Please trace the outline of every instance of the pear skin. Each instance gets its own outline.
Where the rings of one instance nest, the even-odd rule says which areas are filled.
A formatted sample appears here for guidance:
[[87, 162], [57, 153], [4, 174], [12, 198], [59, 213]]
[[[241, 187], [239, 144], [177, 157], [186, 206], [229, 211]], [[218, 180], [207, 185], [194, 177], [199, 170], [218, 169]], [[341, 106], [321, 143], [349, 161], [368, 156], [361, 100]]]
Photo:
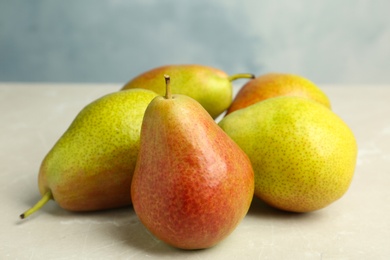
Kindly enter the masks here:
[[109, 94], [94, 101], [82, 109], [69, 127], [45, 157], [41, 165], [38, 178], [39, 190], [43, 197], [35, 206], [20, 216], [24, 218], [36, 211], [52, 198], [63, 208], [72, 211], [92, 211], [119, 207], [131, 204], [131, 199], [129, 195], [129, 191], [139, 149], [140, 130], [144, 113], [148, 104], [157, 94], [151, 91], [142, 89], [133, 89]]
[[253, 197], [254, 181], [253, 170], [246, 154], [222, 131], [203, 107], [193, 99], [187, 96], [177, 94], [171, 96], [167, 90], [167, 96], [156, 97], [147, 108], [142, 125], [140, 150], [132, 182], [131, 191], [134, 209], [141, 221], [151, 233], [161, 240], [175, 247], [186, 249], [198, 249], [211, 247], [229, 235], [246, 215]]
[[245, 151], [252, 163], [255, 174], [255, 195], [270, 205], [279, 209], [294, 212], [307, 212], [316, 210], [326, 207], [343, 196], [348, 189], [352, 180], [356, 163], [357, 151], [357, 145], [356, 140], [350, 128], [338, 116], [325, 106], [309, 99], [298, 97], [276, 97], [252, 105], [229, 114], [219, 122], [220, 127]]
[[247, 82], [239, 91], [233, 101], [226, 114], [226, 115], [238, 110], [267, 99], [280, 96], [297, 96], [307, 98], [313, 100], [322, 104], [330, 109], [331, 107], [330, 101], [326, 94], [321, 89], [308, 79], [298, 75], [282, 73], [269, 73], [257, 77]]
[[231, 81], [241, 78], [254, 78], [254, 75], [245, 73], [241, 74], [236, 74], [229, 76], [223, 71], [212, 67], [194, 64], [185, 64], [183, 65], [168, 65], [155, 68], [145, 72], [137, 76], [124, 85], [122, 89], [143, 88], [151, 90], [161, 95], [165, 95], [165, 84], [161, 80], [165, 74], [169, 74], [171, 78], [175, 79], [171, 84], [172, 94], [181, 94], [189, 96], [198, 101], [209, 113], [214, 119], [217, 117], [229, 107], [232, 101], [233, 91]]

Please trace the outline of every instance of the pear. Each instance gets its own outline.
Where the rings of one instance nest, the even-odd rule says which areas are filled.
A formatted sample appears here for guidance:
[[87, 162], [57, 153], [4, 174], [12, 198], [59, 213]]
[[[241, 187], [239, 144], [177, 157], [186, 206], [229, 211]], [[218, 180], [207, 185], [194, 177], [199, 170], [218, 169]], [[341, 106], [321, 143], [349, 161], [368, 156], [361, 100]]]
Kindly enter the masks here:
[[167, 75], [167, 91], [165, 97], [160, 96], [155, 98], [147, 108], [142, 124], [141, 133], [140, 149], [131, 187], [131, 194], [134, 209], [139, 218], [149, 231], [161, 240], [175, 247], [185, 249], [198, 249], [211, 247], [229, 235], [246, 215], [253, 197], [254, 181], [254, 176], [250, 161], [246, 155], [218, 126], [212, 118], [200, 104], [192, 98], [182, 95], [171, 95], [169, 88], [169, 78]]
[[255, 174], [255, 195], [270, 205], [279, 209], [295, 212], [307, 212], [316, 210], [326, 207], [343, 196], [348, 189], [352, 180], [356, 163], [357, 151], [357, 143], [351, 130], [339, 116], [320, 103], [302, 97], [276, 97], [252, 105], [234, 112], [223, 118], [219, 123], [220, 127], [246, 152], [252, 163]]
[[183, 94], [191, 97], [198, 101], [209, 113], [214, 119], [216, 118], [229, 107], [232, 101], [232, 81], [241, 78], [254, 78], [254, 74], [236, 74], [229, 76], [223, 71], [212, 67], [194, 64], [187, 64], [183, 65], [168, 65], [155, 68], [140, 74], [124, 85], [122, 89], [143, 88], [151, 90], [161, 95], [165, 95], [165, 86], [161, 79], [166, 73], [175, 79], [171, 84], [172, 93], [179, 94]]
[[129, 195], [129, 191], [139, 149], [140, 130], [144, 113], [148, 104], [157, 94], [151, 91], [142, 89], [135, 89], [108, 94], [100, 98], [83, 108], [69, 127], [45, 157], [40, 168], [38, 180], [39, 188], [43, 198], [34, 206], [19, 217], [25, 218], [40, 208], [48, 201], [54, 199], [62, 208], [73, 211], [92, 211], [119, 207], [131, 204], [131, 199]]
[[330, 109], [331, 107], [330, 101], [326, 94], [321, 89], [308, 79], [298, 75], [282, 73], [269, 73], [257, 77], [247, 82], [239, 91], [233, 101], [226, 114], [229, 114], [239, 109], [244, 108], [253, 104], [273, 97], [284, 96], [295, 96], [304, 97], [319, 102]]

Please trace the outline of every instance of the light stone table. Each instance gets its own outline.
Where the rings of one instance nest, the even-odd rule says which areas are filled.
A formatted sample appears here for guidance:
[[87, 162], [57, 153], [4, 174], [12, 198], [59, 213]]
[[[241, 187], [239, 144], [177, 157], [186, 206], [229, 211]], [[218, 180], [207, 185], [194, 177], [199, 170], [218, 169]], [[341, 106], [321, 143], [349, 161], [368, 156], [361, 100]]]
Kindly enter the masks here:
[[35, 203], [40, 197], [37, 186], [37, 173], [42, 159], [81, 109], [91, 101], [105, 94], [118, 90], [121, 86], [112, 84], [30, 84], [0, 83], [0, 208], [0, 259], [176, 259], [354, 259], [390, 259], [390, 86], [351, 86], [331, 85], [321, 86], [331, 99], [334, 111], [351, 127], [358, 141], [359, 152], [355, 177], [349, 190], [343, 198], [324, 209], [306, 214], [293, 214], [272, 209], [255, 199], [245, 219], [229, 237], [216, 246], [207, 250], [186, 251], [173, 248], [154, 238], [141, 224], [131, 207], [114, 210], [89, 213], [74, 213], [63, 210], [52, 201], [38, 212], [22, 222], [18, 215]]

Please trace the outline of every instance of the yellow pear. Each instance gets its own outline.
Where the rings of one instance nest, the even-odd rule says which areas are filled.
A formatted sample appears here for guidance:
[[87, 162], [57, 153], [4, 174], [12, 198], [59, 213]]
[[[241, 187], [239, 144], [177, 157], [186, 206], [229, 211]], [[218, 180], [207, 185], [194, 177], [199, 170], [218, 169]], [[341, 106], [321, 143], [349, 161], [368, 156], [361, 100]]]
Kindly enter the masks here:
[[62, 208], [73, 211], [92, 211], [120, 207], [131, 204], [131, 199], [129, 191], [139, 149], [140, 132], [143, 116], [147, 106], [157, 94], [151, 91], [142, 89], [135, 89], [108, 94], [92, 102], [82, 109], [69, 127], [44, 158], [41, 165], [38, 177], [38, 184], [42, 199], [30, 209], [23, 213], [20, 217], [24, 219], [39, 209], [51, 199], [56, 201]]
[[255, 104], [243, 109], [233, 112], [220, 121], [219, 126], [246, 152], [252, 163], [255, 174], [255, 195], [270, 205], [283, 210], [295, 212], [308, 212], [323, 208], [340, 198], [347, 191], [352, 179], [356, 163], [357, 151], [357, 143], [351, 130], [337, 115], [325, 106], [309, 99], [298, 97], [276, 97]]
[[135, 77], [123, 86], [123, 89], [142, 88], [151, 90], [161, 95], [165, 95], [165, 86], [161, 79], [166, 74], [175, 79], [171, 84], [172, 93], [186, 95], [198, 101], [214, 119], [217, 117], [229, 107], [232, 101], [233, 94], [232, 81], [242, 78], [254, 78], [253, 74], [242, 73], [242, 74], [227, 75], [224, 71], [208, 66], [193, 64], [180, 64], [178, 65], [167, 65], [151, 69]]

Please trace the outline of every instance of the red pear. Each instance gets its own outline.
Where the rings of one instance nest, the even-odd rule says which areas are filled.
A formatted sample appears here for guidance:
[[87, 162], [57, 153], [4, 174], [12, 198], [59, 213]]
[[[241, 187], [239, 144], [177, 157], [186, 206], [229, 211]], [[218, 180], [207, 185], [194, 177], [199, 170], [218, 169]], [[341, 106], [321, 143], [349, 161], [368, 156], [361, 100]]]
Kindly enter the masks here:
[[247, 213], [253, 197], [254, 187], [254, 173], [250, 162], [247, 156], [231, 138], [226, 135], [202, 106], [192, 98], [182, 95], [171, 95], [169, 88], [169, 77], [166, 75], [167, 87], [166, 97], [161, 96], [155, 97], [146, 110], [141, 129], [140, 149], [131, 187], [131, 195], [135, 212], [148, 230], [158, 238], [173, 246], [184, 249], [198, 249], [211, 247], [227, 237], [237, 226]]
[[249, 81], [240, 89], [228, 110], [226, 114], [229, 114], [237, 110], [242, 109], [258, 102], [271, 98], [282, 96], [293, 96], [306, 98], [322, 104], [330, 109], [331, 107], [330, 101], [326, 94], [321, 89], [308, 79], [298, 75], [282, 73], [269, 73], [267, 74], [261, 75]]

